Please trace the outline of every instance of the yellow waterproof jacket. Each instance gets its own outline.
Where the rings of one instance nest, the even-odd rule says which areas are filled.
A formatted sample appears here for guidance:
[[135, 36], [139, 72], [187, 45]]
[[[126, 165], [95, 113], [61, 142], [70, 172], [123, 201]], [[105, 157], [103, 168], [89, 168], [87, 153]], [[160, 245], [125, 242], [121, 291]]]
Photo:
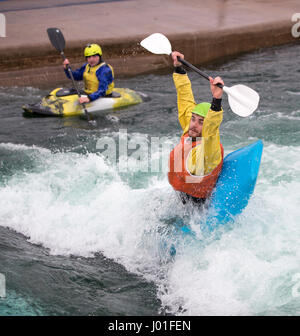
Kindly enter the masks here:
[[[192, 175], [203, 176], [210, 174], [214, 168], [218, 166], [222, 160], [222, 156], [220, 144], [220, 137], [219, 130], [223, 117], [223, 111], [223, 110], [217, 112], [210, 110], [206, 116], [203, 123], [201, 144], [192, 149], [192, 152], [187, 163], [188, 169]], [[188, 132], [192, 111], [196, 104], [193, 94], [190, 80], [186, 74], [173, 73], [173, 78], [177, 93], [178, 116], [184, 135]]]

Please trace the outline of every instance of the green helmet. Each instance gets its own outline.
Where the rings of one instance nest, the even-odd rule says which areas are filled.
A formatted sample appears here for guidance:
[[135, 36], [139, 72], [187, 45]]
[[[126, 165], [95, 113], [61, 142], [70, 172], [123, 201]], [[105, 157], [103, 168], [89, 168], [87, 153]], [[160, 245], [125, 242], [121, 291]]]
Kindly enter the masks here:
[[196, 105], [192, 111], [192, 113], [194, 113], [205, 118], [209, 110], [210, 110], [211, 104], [206, 102], [202, 102], [202, 103]]
[[101, 47], [97, 44], [88, 44], [84, 50], [84, 56], [86, 57], [93, 56], [98, 54], [100, 56], [102, 55], [102, 51]]

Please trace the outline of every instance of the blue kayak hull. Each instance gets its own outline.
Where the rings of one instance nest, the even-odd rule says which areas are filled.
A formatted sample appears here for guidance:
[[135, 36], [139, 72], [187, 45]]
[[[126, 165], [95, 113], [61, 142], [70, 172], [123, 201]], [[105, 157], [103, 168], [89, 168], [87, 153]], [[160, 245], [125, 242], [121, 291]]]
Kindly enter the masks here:
[[223, 225], [234, 219], [234, 217], [242, 212], [247, 205], [250, 198], [254, 190], [259, 170], [263, 148], [263, 144], [261, 140], [230, 153], [225, 157], [221, 173], [219, 177], [211, 198], [205, 222], [208, 229], [211, 231], [220, 225]]
[[[203, 216], [199, 224], [203, 233], [210, 233], [220, 226], [234, 221], [235, 217], [243, 211], [247, 205], [250, 198], [254, 190], [259, 171], [263, 148], [263, 142], [260, 140], [254, 143], [237, 150], [227, 155], [224, 159], [222, 170], [207, 206], [203, 212]], [[178, 234], [180, 232], [180, 238], [184, 237], [191, 240], [197, 239], [195, 233], [189, 225], [184, 225], [182, 219], [178, 218], [173, 223]], [[180, 240], [175, 240], [162, 243], [163, 249], [169, 249], [169, 255], [174, 258]]]

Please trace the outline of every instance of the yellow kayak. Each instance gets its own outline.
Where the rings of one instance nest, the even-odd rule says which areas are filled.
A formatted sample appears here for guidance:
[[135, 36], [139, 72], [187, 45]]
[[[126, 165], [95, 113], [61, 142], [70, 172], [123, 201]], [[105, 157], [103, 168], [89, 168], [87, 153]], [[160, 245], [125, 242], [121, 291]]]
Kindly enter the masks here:
[[[26, 114], [46, 116], [56, 116], [60, 117], [82, 115], [84, 114], [82, 107], [78, 100], [78, 96], [74, 89], [55, 88], [50, 94], [43, 98], [41, 102], [34, 104], [27, 104], [22, 107]], [[93, 113], [109, 110], [120, 108], [137, 104], [150, 99], [147, 95], [127, 88], [114, 88], [113, 92], [110, 96], [99, 98], [92, 102], [85, 105], [88, 112]]]

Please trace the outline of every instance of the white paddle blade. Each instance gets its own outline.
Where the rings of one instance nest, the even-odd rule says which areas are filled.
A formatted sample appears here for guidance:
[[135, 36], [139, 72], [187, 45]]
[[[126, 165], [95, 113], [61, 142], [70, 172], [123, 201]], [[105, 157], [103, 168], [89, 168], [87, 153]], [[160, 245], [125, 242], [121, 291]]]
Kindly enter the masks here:
[[242, 84], [240, 84], [230, 87], [223, 86], [223, 90], [228, 94], [228, 100], [230, 107], [234, 113], [242, 117], [246, 117], [250, 115], [257, 109], [259, 102], [260, 97], [258, 93], [254, 90]]
[[154, 33], [146, 38], [140, 42], [140, 45], [152, 53], [157, 54], [163, 54], [170, 55], [172, 51], [172, 48], [170, 43], [168, 39], [163, 34], [159, 33]]

